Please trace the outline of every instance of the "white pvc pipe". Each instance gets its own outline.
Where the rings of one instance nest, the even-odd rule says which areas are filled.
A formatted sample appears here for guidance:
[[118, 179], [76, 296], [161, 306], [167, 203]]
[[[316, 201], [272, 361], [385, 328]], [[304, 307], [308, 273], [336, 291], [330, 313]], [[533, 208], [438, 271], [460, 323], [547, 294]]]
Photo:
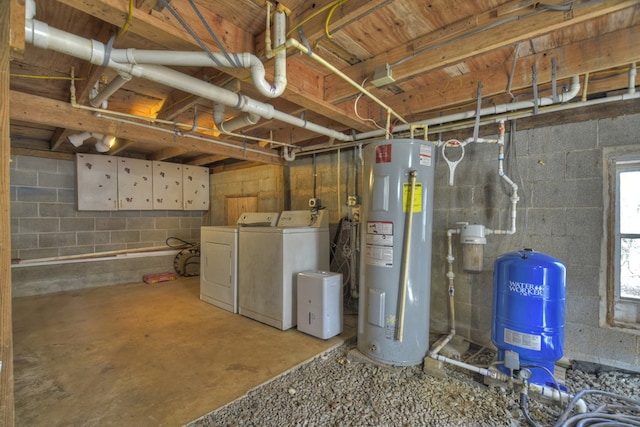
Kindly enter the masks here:
[[296, 156], [294, 151], [293, 150], [288, 148], [289, 147], [284, 147], [283, 150], [283, 158], [288, 161], [290, 162], [294, 160]]
[[106, 100], [126, 83], [131, 80], [131, 76], [123, 73], [119, 73], [107, 86], [104, 90], [90, 100], [90, 104], [95, 107], [100, 107]]
[[[480, 110], [480, 116], [501, 114], [507, 112], [521, 110], [527, 108], [531, 108], [536, 104], [534, 100], [503, 104], [490, 107], [486, 107]], [[429, 125], [427, 126], [437, 125], [473, 118], [477, 115], [475, 109], [470, 111], [443, 116], [413, 123], [413, 125]], [[563, 103], [569, 101], [577, 95], [580, 89], [579, 76], [572, 77], [569, 90], [559, 96], [559, 103]], [[374, 130], [356, 135], [355, 139], [360, 140], [374, 138], [384, 136], [385, 130]], [[553, 104], [553, 97], [541, 97], [536, 101], [539, 107]], [[410, 129], [411, 124], [403, 124], [394, 127], [394, 132], [402, 132]]]
[[[154, 65], [130, 64], [123, 64], [110, 59], [107, 66], [122, 72], [170, 86], [177, 89], [206, 98], [237, 109], [247, 113], [254, 114], [267, 119], [273, 119], [342, 141], [352, 141], [351, 136], [276, 110], [273, 106], [216, 86], [166, 67]], [[25, 37], [26, 41], [42, 48], [52, 50], [85, 60], [97, 65], [102, 65], [106, 54], [105, 45], [97, 41], [84, 38], [50, 27], [46, 24], [36, 20], [27, 20]]]
[[466, 369], [470, 371], [478, 373], [482, 375], [496, 380], [503, 381], [509, 381], [510, 377], [498, 371], [488, 369], [479, 367], [440, 355], [432, 356], [430, 355], [433, 359], [445, 362], [446, 363]]
[[253, 114], [242, 114], [221, 123], [218, 126], [221, 132], [226, 133], [233, 132], [236, 130], [249, 126], [257, 124], [260, 119], [260, 116]]
[[637, 73], [636, 64], [632, 63], [630, 67], [629, 75], [628, 94], [632, 95], [636, 93], [635, 84], [635, 80]]
[[486, 234], [504, 234], [513, 235], [516, 231], [517, 202], [519, 201], [518, 190], [518, 185], [505, 174], [504, 169], [504, 134], [505, 130], [504, 125], [504, 120], [500, 121], [498, 136], [499, 156], [498, 174], [512, 189], [511, 198], [510, 196], [511, 204], [511, 228], [504, 230], [485, 229]]
[[[110, 54], [110, 59], [116, 62], [134, 64], [147, 64], [171, 66], [182, 66], [221, 67], [235, 68], [236, 64], [232, 62], [222, 53], [211, 52], [218, 62], [214, 61], [207, 52], [180, 51], [139, 50], [132, 48], [127, 49], [113, 49]], [[266, 81], [264, 65], [259, 58], [250, 53], [235, 53], [231, 54], [240, 65], [244, 68], [250, 69], [254, 85], [262, 95], [271, 98], [279, 97], [284, 91], [287, 85], [286, 70], [286, 50], [275, 54], [274, 79], [273, 85]], [[276, 12], [274, 20], [275, 41], [276, 45], [285, 44], [286, 24], [286, 15], [281, 12]]]
[[449, 283], [448, 289], [449, 301], [449, 318], [450, 330], [449, 334], [440, 338], [432, 347], [429, 352], [430, 357], [435, 358], [442, 349], [449, 343], [456, 333], [455, 308], [455, 293], [454, 282], [455, 274], [453, 270], [453, 263], [455, 259], [453, 255], [452, 244], [452, 235], [461, 233], [459, 229], [449, 229], [447, 232], [447, 245], [448, 249], [447, 256], [448, 270], [446, 275]]
[[[535, 384], [529, 383], [529, 390], [534, 392], [558, 402], [568, 402], [572, 400], [574, 396], [565, 392], [552, 387], [542, 386]], [[587, 405], [583, 399], [579, 399], [576, 403], [576, 411], [579, 413], [587, 413]]]

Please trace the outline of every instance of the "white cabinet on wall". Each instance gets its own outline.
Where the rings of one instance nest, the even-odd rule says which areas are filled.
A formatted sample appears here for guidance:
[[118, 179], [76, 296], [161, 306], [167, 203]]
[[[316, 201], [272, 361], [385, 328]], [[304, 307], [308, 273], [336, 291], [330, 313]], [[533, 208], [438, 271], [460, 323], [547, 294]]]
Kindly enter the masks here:
[[153, 188], [152, 183], [152, 162], [145, 160], [129, 158], [118, 158], [118, 188], [119, 210], [149, 210], [153, 208], [152, 195]]
[[184, 210], [208, 210], [210, 197], [209, 190], [209, 169], [205, 167], [201, 167], [188, 165], [183, 165], [183, 180]]
[[183, 210], [183, 168], [182, 164], [157, 161], [153, 163], [153, 209], [179, 210]]
[[77, 154], [76, 159], [77, 185], [77, 200], [78, 210], [86, 210], [109, 211], [118, 210], [117, 200], [118, 200], [118, 174], [117, 158], [103, 155], [83, 154]]
[[208, 210], [210, 197], [209, 190], [209, 168], [165, 162], [154, 162], [145, 160], [94, 154], [76, 154], [78, 210], [98, 210], [102, 211], [123, 210]]

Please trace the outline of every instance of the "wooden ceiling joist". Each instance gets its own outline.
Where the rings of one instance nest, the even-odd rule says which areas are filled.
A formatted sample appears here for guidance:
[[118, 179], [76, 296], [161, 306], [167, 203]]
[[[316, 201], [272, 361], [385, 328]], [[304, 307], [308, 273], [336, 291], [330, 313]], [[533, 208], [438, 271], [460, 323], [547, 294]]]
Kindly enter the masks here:
[[[236, 146], [232, 143], [225, 142], [224, 144], [192, 138], [147, 127], [140, 127], [130, 124], [111, 121], [97, 117], [89, 111], [74, 108], [70, 104], [37, 96], [11, 91], [10, 96], [10, 111], [12, 120], [28, 120], [33, 123], [41, 123], [81, 131], [89, 129], [94, 132], [105, 134], [141, 142], [153, 143], [160, 147], [180, 147], [192, 151], [199, 151], [203, 153], [218, 154], [244, 160], [250, 160], [272, 164], [284, 164], [283, 160], [273, 151], [266, 149], [252, 148], [256, 151], [245, 150], [241, 145]], [[38, 109], [34, 111], [32, 105], [38, 105]]]
[[[459, 63], [470, 57], [509, 46], [522, 41], [526, 41], [547, 33], [597, 17], [637, 5], [637, 1], [604, 0], [605, 1], [574, 9], [569, 17], [561, 12], [547, 12], [526, 16], [531, 11], [527, 9], [518, 10], [516, 14], [523, 17], [514, 23], [501, 25], [492, 28], [488, 27], [505, 18], [498, 18], [490, 11], [478, 16], [478, 28], [488, 28], [482, 32], [482, 37], [469, 37], [455, 38], [445, 45], [436, 44], [433, 49], [427, 50], [404, 63], [391, 69], [396, 81], [401, 81], [423, 73]], [[354, 69], [348, 69], [345, 73], [356, 81], [373, 74], [375, 67], [381, 64], [398, 62], [401, 58], [412, 57], [413, 53], [407, 54], [405, 46], [400, 46], [392, 52], [386, 52], [368, 60]], [[325, 100], [329, 102], [337, 102], [357, 94], [353, 88], [335, 75], [329, 75], [325, 80], [326, 93]]]

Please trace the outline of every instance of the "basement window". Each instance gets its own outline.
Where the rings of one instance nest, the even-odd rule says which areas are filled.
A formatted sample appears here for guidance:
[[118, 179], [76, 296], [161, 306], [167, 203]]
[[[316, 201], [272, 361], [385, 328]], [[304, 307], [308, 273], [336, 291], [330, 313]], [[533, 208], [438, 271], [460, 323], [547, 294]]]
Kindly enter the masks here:
[[629, 328], [640, 329], [640, 174], [640, 155], [611, 157], [609, 162], [610, 170], [609, 176], [611, 203], [609, 217], [613, 219], [609, 225], [609, 235], [614, 238], [609, 247], [609, 271], [608, 302], [607, 319], [611, 325]]

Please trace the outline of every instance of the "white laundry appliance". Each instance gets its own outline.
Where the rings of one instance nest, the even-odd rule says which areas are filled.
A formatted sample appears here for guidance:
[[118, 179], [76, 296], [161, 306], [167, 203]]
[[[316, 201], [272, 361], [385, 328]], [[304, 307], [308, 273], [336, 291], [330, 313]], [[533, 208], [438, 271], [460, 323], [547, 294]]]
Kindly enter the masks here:
[[295, 326], [297, 321], [297, 306], [296, 275], [301, 272], [312, 270], [329, 270], [330, 256], [329, 241], [328, 214], [327, 210], [303, 211], [282, 211], [277, 227], [241, 227], [239, 231], [239, 274], [238, 283], [239, 313], [245, 316], [282, 330], [286, 330]]
[[263, 227], [275, 227], [279, 216], [278, 212], [254, 213], [243, 213], [239, 218], [235, 226], [207, 226], [201, 227], [200, 293], [200, 299], [204, 301], [234, 313], [238, 312], [237, 282], [238, 274], [238, 228], [242, 226]]
[[297, 330], [322, 339], [327, 339], [342, 333], [342, 319], [343, 315], [342, 302], [342, 274], [328, 271], [310, 271], [297, 274]]

